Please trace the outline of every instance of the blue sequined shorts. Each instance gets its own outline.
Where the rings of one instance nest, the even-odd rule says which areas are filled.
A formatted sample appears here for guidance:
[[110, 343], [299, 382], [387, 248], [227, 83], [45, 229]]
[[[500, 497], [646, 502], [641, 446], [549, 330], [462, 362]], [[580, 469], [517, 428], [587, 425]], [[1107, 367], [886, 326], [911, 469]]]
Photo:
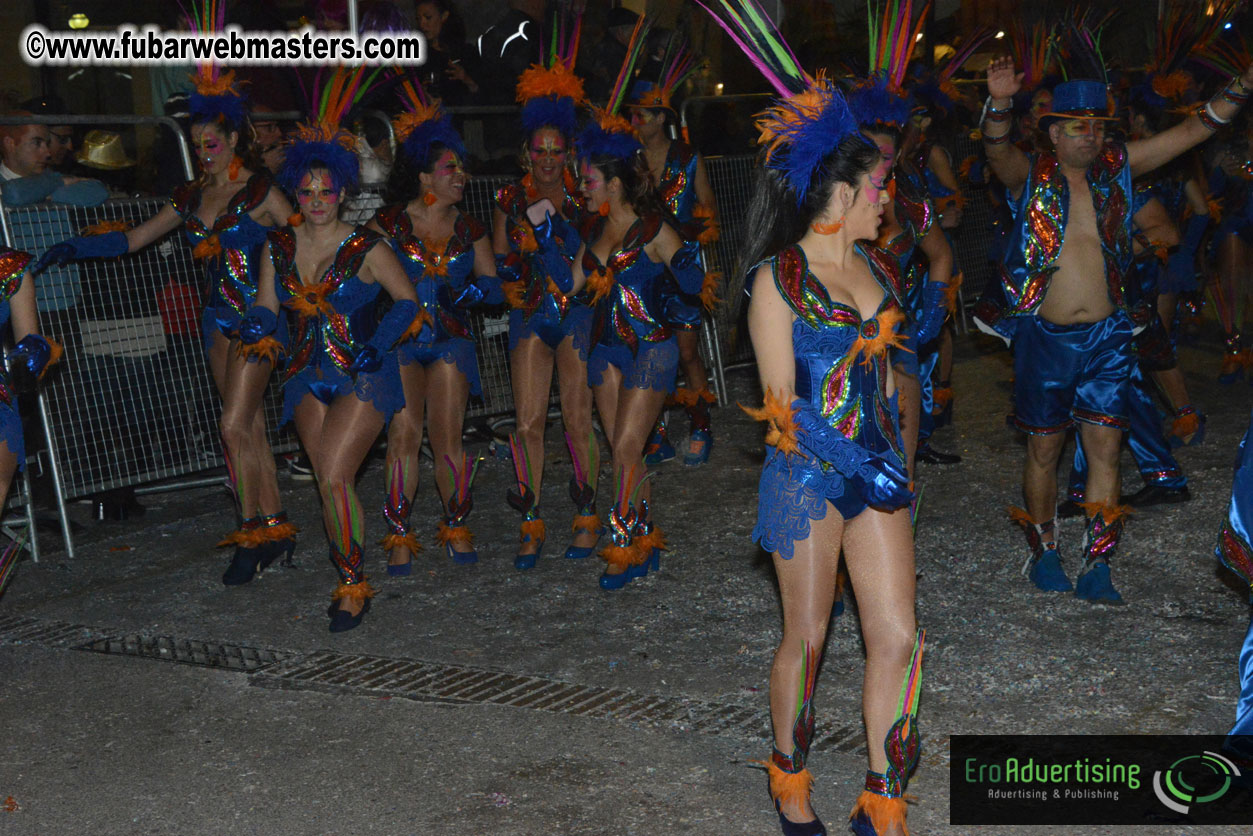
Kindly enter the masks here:
[[482, 387], [474, 341], [463, 338], [452, 338], [429, 343], [422, 343], [415, 340], [403, 343], [396, 349], [400, 365], [408, 365], [415, 362], [425, 367], [439, 361], [453, 363], [468, 381], [470, 394], [477, 397], [482, 395]]
[[390, 421], [393, 414], [404, 408], [405, 404], [395, 353], [387, 353], [378, 372], [358, 374], [354, 379], [328, 363], [329, 369], [306, 368], [284, 383], [282, 415], [280, 425], [286, 424], [293, 417], [295, 408], [309, 394], [324, 404], [329, 405], [338, 397], [352, 395], [364, 402], [369, 402], [383, 416], [385, 423]]
[[624, 344], [599, 344], [593, 347], [588, 362], [588, 384], [594, 387], [602, 383], [604, 373], [611, 364], [622, 372], [622, 388], [650, 389], [672, 393], [675, 388], [679, 358], [677, 340], [672, 336], [661, 342], [640, 341], [637, 355], [633, 355], [629, 347]]
[[201, 326], [205, 351], [208, 352], [214, 343], [217, 334], [224, 336], [229, 340], [237, 336], [242, 317], [231, 306], [208, 306], [202, 311]]
[[798, 455], [786, 455], [771, 447], [759, 479], [757, 520], [751, 536], [765, 551], [776, 552], [785, 559], [793, 558], [793, 544], [809, 537], [811, 522], [825, 519], [828, 501], [845, 520], [854, 518], [869, 507], [859, 491], [834, 469], [825, 470], [812, 459]]
[[[23, 428], [15, 402], [11, 403], [0, 403], [0, 440], [6, 444], [9, 450], [16, 458], [18, 472], [24, 470], [25, 460], [25, 454]], [[16, 394], [11, 396], [16, 398]]]
[[567, 337], [573, 337], [573, 345], [582, 361], [586, 362], [589, 356], [592, 309], [584, 305], [572, 305], [563, 319], [556, 320], [537, 311], [528, 320], [522, 310], [510, 310], [508, 328], [508, 347], [512, 354], [520, 341], [533, 336], [538, 337], [554, 352]]
[[1015, 425], [1030, 434], [1051, 434], [1066, 430], [1076, 421], [1124, 429], [1128, 428], [1128, 388], [1134, 353], [1132, 341], [1133, 325], [1123, 312], [1117, 311], [1099, 322], [1059, 325], [1035, 316], [1021, 318], [1014, 343], [1014, 385]]

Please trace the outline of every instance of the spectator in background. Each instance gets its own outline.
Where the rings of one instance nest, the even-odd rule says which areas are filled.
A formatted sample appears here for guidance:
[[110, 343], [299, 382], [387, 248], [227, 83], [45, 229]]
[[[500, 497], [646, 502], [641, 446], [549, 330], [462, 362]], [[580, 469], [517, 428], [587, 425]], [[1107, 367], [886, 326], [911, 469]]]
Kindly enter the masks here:
[[[33, 204], [48, 199], [54, 202], [85, 206], [97, 205], [109, 197], [106, 187], [98, 181], [65, 176], [49, 168], [51, 157], [51, 134], [46, 124], [0, 125], [0, 190], [7, 205], [13, 206]], [[3, 114], [7, 116], [31, 116], [25, 111]]]
[[429, 95], [439, 99], [447, 106], [468, 104], [471, 97], [479, 94], [480, 86], [471, 75], [480, 75], [480, 66], [473, 52], [465, 42], [465, 29], [464, 22], [448, 0], [420, 0], [416, 7], [417, 27], [427, 39], [428, 51], [427, 63], [419, 69], [422, 84]]
[[[49, 125], [51, 158], [48, 167], [64, 172], [72, 163], [71, 155], [74, 149], [74, 127], [67, 125]], [[56, 96], [44, 96], [30, 99], [20, 105], [22, 109], [39, 116], [63, 115], [67, 112], [63, 102]]]
[[271, 117], [274, 111], [265, 106], [257, 105], [252, 108], [252, 121], [256, 151], [256, 155], [265, 169], [273, 176], [277, 176], [285, 161], [285, 141], [284, 132], [280, 123]]
[[528, 66], [541, 60], [542, 36], [541, 32], [548, 0], [509, 0], [509, 11], [478, 38], [478, 54], [482, 65], [481, 84], [489, 104], [509, 104], [513, 102], [516, 79]]

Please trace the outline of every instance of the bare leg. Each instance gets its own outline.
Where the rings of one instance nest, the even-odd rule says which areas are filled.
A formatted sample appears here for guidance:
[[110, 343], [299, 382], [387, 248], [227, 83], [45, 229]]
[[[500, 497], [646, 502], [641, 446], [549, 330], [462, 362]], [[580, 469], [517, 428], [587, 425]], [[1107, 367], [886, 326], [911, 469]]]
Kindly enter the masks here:
[[[804, 693], [807, 652], [811, 659], [821, 659], [832, 607], [845, 521], [828, 503], [826, 516], [822, 520], [812, 521], [809, 538], [793, 543], [793, 557], [787, 561], [774, 553], [774, 566], [778, 580], [783, 610], [783, 636], [774, 656], [769, 687], [772, 724], [775, 748], [790, 756], [796, 746], [792, 735], [797, 719], [798, 695]], [[781, 805], [781, 812], [792, 822], [808, 822], [817, 817], [807, 798], [801, 804]], [[816, 675], [816, 670], [810, 668], [811, 676]]]
[[[547, 418], [547, 410], [554, 366], [554, 352], [537, 335], [520, 340], [510, 356], [511, 377], [515, 403], [517, 438], [523, 446], [530, 464], [531, 488], [536, 498], [537, 508], [540, 501], [545, 449], [544, 440]], [[518, 554], [534, 554], [542, 544], [534, 538], [529, 538], [518, 546]]]
[[400, 366], [400, 377], [406, 404], [405, 408], [395, 413], [388, 428], [386, 470], [388, 482], [387, 513], [394, 535], [401, 526], [405, 529], [404, 534], [390, 540], [389, 565], [402, 565], [409, 562], [413, 555], [412, 544], [406, 545], [401, 542], [409, 532], [409, 513], [418, 489], [418, 478], [427, 382], [426, 371], [419, 362]]
[[[642, 465], [644, 447], [665, 401], [666, 392], [650, 389], [624, 388], [619, 391], [617, 399], [617, 411], [614, 421], [614, 432], [611, 443], [613, 474], [624, 474], [639, 473]], [[606, 574], [613, 575], [626, 571], [627, 566], [611, 563], [606, 567]], [[640, 499], [651, 503], [650, 482], [645, 482], [640, 493]]]
[[615, 435], [615, 424], [622, 378], [621, 371], [615, 366], [609, 365], [602, 375], [600, 383], [594, 387], [593, 392], [596, 407], [606, 437], [612, 446]]
[[[360, 560], [364, 544], [364, 520], [362, 506], [355, 489], [356, 474], [383, 427], [384, 417], [369, 403], [350, 395], [338, 397], [326, 411], [320, 440], [319, 465], [315, 465], [323, 506], [324, 523], [331, 542], [347, 560]], [[365, 600], [346, 596], [339, 599], [340, 609], [354, 616], [361, 611]], [[341, 567], [341, 579], [355, 583], [366, 580], [359, 562], [351, 571], [357, 577], [345, 577]]]
[[[435, 462], [436, 486], [446, 509], [452, 495], [453, 475], [449, 462], [460, 468], [464, 457], [462, 438], [465, 413], [469, 395], [468, 379], [459, 371], [454, 363], [438, 361], [427, 367], [428, 385], [427, 392], [428, 430]], [[456, 541], [453, 545], [454, 551], [465, 553], [471, 550], [469, 542]]]
[[[556, 364], [563, 423], [566, 432], [573, 441], [577, 449], [581, 449], [586, 439], [592, 438], [594, 443], [591, 415], [593, 396], [587, 380], [587, 364], [574, 346], [574, 338], [569, 336], [560, 343], [556, 352]], [[591, 548], [598, 539], [596, 534], [585, 529], [579, 529], [574, 538], [573, 545], [580, 548]], [[591, 483], [596, 484], [597, 474], [588, 474]]]
[[[231, 356], [226, 363], [220, 428], [233, 485], [242, 518], [247, 519], [279, 512], [278, 492], [272, 454], [266, 437], [262, 412], [262, 399], [273, 368], [267, 360], [248, 362], [243, 358]], [[266, 508], [261, 500], [263, 493], [270, 507]], [[267, 481], [271, 483], [264, 492], [261, 487]]]
[[[888, 513], [868, 509], [845, 523], [843, 546], [850, 577], [858, 603], [863, 639], [867, 653], [863, 694], [863, 710], [866, 728], [870, 770], [883, 773], [887, 764], [884, 741], [897, 716], [899, 695], [908, 670], [916, 635], [914, 551], [908, 509]], [[880, 836], [903, 832], [889, 827]]]
[[[688, 388], [696, 392], [700, 392], [708, 389], [708, 374], [700, 352], [700, 330], [677, 330], [676, 338], [680, 354], [679, 367], [683, 374]], [[698, 399], [691, 405], [686, 407], [690, 431], [707, 430], [709, 404], [702, 399]], [[694, 456], [702, 453], [706, 441], [689, 437], [688, 454]]]
[[[1027, 452], [1024, 469], [1023, 488], [1027, 509], [1033, 520], [1043, 521], [1054, 519], [1057, 494], [1057, 467], [1066, 438], [1064, 431], [1045, 435], [1029, 434], [1027, 440]], [[1090, 472], [1088, 485], [1092, 485]]]
[[[1089, 502], [1098, 502], [1114, 505], [1119, 504], [1121, 488], [1119, 469], [1122, 431], [1115, 428], [1080, 422], [1079, 429], [1089, 467], [1085, 499]], [[1029, 508], [1034, 515], [1036, 509]]]

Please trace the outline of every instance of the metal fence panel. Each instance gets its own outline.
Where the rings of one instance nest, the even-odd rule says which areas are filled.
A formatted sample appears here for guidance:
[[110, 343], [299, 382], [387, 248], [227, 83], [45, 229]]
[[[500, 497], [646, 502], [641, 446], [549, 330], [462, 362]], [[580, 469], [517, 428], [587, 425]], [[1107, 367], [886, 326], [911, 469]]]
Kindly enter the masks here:
[[721, 348], [722, 365], [729, 367], [753, 361], [752, 349], [743, 321], [745, 311], [744, 276], [736, 274], [738, 248], [743, 239], [747, 212], [756, 162], [756, 155], [709, 157], [705, 160], [707, 172], [716, 199], [721, 230], [720, 238], [714, 245], [706, 247], [706, 255], [711, 268], [722, 272], [724, 279], [723, 301], [714, 312], [713, 323]]
[[[142, 251], [116, 259], [87, 260], [49, 269], [35, 279], [42, 331], [66, 349], [61, 365], [48, 375], [43, 390], [48, 412], [48, 433], [59, 461], [65, 499], [189, 474], [224, 464], [218, 430], [220, 404], [205, 357], [198, 321], [206, 289], [203, 268], [194, 262], [182, 230], [176, 230]], [[46, 205], [6, 209], [10, 246], [36, 253], [101, 221], [143, 222], [162, 208], [163, 199], [115, 200], [94, 208]], [[267, 426], [277, 425], [280, 402], [277, 384], [272, 384], [265, 400]], [[294, 449], [294, 440], [271, 435], [277, 453]]]

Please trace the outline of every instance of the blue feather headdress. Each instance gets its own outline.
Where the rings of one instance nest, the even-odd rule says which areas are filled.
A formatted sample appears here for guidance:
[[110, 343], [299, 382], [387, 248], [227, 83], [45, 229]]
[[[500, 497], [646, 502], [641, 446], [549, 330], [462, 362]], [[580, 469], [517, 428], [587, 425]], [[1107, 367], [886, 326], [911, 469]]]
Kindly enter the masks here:
[[902, 129], [909, 119], [912, 106], [911, 100], [906, 96], [889, 89], [886, 77], [878, 76], [856, 85], [851, 89], [847, 97], [848, 106], [860, 125], [868, 129], [878, 124]]
[[443, 111], [438, 100], [430, 99], [421, 84], [411, 76], [403, 79], [398, 91], [406, 112], [397, 117], [393, 122], [394, 131], [403, 152], [410, 161], [422, 168], [426, 165], [432, 146], [438, 143], [450, 149], [464, 161], [466, 152], [463, 140], [453, 125], [449, 114]]
[[564, 15], [554, 15], [547, 65], [536, 63], [520, 74], [516, 90], [517, 101], [522, 105], [522, 123], [527, 136], [544, 127], [554, 127], [565, 137], [572, 137], [578, 128], [577, 109], [587, 102], [582, 79], [573, 73], [581, 36], [581, 13], [571, 11]]
[[316, 82], [311, 122], [299, 125], [287, 150], [284, 165], [278, 176], [279, 183], [290, 192], [294, 192], [302, 179], [311, 169], [326, 168], [336, 188], [352, 190], [358, 183], [359, 165], [356, 153], [356, 137], [339, 126], [352, 106], [366, 93], [378, 70], [374, 70], [366, 77], [367, 66], [360, 66], [350, 69], [343, 67], [337, 68], [319, 91], [320, 73]]
[[643, 148], [629, 121], [617, 114], [624, 101], [635, 63], [643, 47], [649, 25], [643, 17], [637, 21], [627, 48], [627, 55], [612, 89], [605, 108], [592, 107], [592, 119], [576, 139], [576, 148], [580, 158], [588, 159], [610, 157], [622, 160], [630, 159]]
[[696, 0], [716, 21], [745, 53], [782, 97], [760, 115], [756, 125], [760, 131], [758, 143], [766, 146], [765, 166], [780, 173], [800, 205], [811, 187], [825, 176], [824, 160], [851, 135], [860, 136], [858, 119], [851, 113], [844, 97], [832, 81], [820, 72], [816, 78], [805, 72], [777, 29], [754, 0], [716, 0]]
[[[191, 77], [195, 89], [188, 99], [192, 124], [223, 122], [230, 130], [242, 130], [248, 121], [248, 106], [246, 100], [235, 84], [233, 71], [223, 72], [217, 64], [210, 62], [198, 66], [197, 70]], [[183, 16], [191, 32], [203, 34], [221, 32], [225, 27], [225, 0], [206, 0], [199, 6], [190, 0], [191, 8], [182, 7]]]

